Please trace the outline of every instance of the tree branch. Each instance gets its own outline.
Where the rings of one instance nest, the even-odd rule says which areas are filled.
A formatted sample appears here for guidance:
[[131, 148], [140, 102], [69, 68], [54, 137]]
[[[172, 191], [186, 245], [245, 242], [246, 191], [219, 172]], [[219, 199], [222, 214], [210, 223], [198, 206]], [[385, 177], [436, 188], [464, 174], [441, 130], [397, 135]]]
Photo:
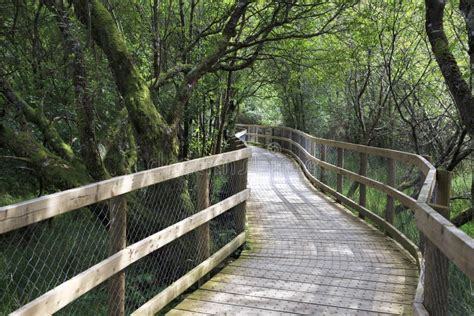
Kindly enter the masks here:
[[4, 95], [7, 100], [17, 108], [17, 110], [23, 114], [27, 120], [35, 124], [39, 129], [43, 135], [48, 145], [59, 155], [66, 160], [71, 161], [74, 159], [74, 154], [70, 146], [65, 142], [51, 123], [41, 111], [36, 110], [30, 106], [17, 94], [6, 80], [6, 79], [0, 77], [0, 93]]
[[34, 139], [33, 135], [28, 132], [24, 131], [17, 132], [0, 122], [0, 146], [9, 150], [17, 157], [28, 157], [30, 164], [46, 183], [53, 186], [57, 189], [67, 189], [89, 183], [90, 179], [85, 169], [79, 163], [69, 162], [54, 154]]
[[474, 219], [474, 208], [470, 208], [463, 211], [450, 221], [457, 227], [460, 227], [466, 224]]
[[161, 72], [158, 77], [154, 78], [148, 82], [149, 88], [152, 89], [157, 89], [164, 85], [167, 82], [175, 77], [180, 74], [185, 74], [189, 72], [193, 67], [193, 65], [189, 64], [185, 64], [179, 63], [173, 67], [166, 72]]
[[175, 99], [175, 104], [173, 113], [169, 121], [175, 133], [182, 116], [184, 106], [188, 102], [194, 88], [200, 78], [205, 74], [211, 70], [212, 66], [216, 64], [220, 58], [226, 54], [227, 48], [232, 37], [236, 35], [236, 30], [238, 22], [246, 10], [251, 0], [239, 0], [234, 7], [232, 13], [227, 21], [221, 34], [217, 39], [214, 45], [215, 48], [206, 56], [202, 60], [201, 62], [194, 67], [187, 73], [183, 82], [178, 89]]

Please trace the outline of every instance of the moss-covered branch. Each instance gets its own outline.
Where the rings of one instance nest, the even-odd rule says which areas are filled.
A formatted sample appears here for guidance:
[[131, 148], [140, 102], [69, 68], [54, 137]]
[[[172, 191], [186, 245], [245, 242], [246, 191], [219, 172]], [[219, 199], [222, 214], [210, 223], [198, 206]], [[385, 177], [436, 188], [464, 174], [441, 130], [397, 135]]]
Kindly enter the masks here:
[[186, 74], [188, 72], [193, 68], [193, 65], [188, 64], [184, 64], [178, 63], [178, 64], [170, 69], [166, 72], [164, 72], [160, 73], [158, 77], [153, 79], [148, 83], [151, 90], [152, 89], [157, 89], [173, 78], [182, 73]]
[[33, 108], [24, 101], [19, 94], [16, 93], [10, 85], [4, 78], [0, 78], [0, 91], [10, 103], [14, 105], [24, 116], [28, 121], [36, 125], [43, 135], [48, 145], [59, 155], [66, 160], [71, 161], [74, 159], [74, 154], [71, 148], [62, 138], [52, 124], [46, 117], [44, 113]]
[[46, 185], [52, 186], [57, 189], [67, 189], [85, 184], [91, 181], [84, 167], [78, 162], [73, 163], [65, 160], [51, 152], [36, 140], [29, 132], [23, 131], [18, 132], [1, 123], [0, 124], [0, 146], [9, 150], [18, 157], [28, 157], [30, 164], [41, 178]]

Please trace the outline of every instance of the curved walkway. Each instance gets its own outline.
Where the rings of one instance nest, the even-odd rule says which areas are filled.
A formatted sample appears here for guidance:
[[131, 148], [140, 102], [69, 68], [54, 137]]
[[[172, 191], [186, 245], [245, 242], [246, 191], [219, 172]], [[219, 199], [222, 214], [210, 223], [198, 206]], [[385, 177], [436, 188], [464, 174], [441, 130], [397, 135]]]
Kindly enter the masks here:
[[168, 314], [264, 314], [319, 314], [357, 315], [376, 314], [412, 314], [411, 306], [417, 282], [417, 269], [413, 260], [394, 242], [347, 211], [338, 204], [313, 188], [293, 161], [281, 154], [254, 147], [249, 167], [249, 186], [253, 192], [246, 208], [249, 228], [248, 247], [236, 261], [232, 262], [199, 289], [191, 294]]

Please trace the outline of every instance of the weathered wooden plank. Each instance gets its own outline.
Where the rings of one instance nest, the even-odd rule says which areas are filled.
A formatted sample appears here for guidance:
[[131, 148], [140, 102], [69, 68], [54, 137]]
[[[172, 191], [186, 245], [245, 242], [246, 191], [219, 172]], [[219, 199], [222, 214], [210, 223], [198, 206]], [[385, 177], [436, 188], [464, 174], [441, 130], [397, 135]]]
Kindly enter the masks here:
[[337, 286], [313, 283], [308, 283], [284, 280], [275, 280], [271, 282], [267, 279], [263, 278], [231, 275], [227, 274], [217, 274], [210, 282], [243, 285], [259, 288], [265, 288], [281, 290], [288, 290], [296, 292], [311, 293], [317, 293], [326, 295], [330, 295], [361, 298], [369, 298], [378, 301], [392, 303], [411, 304], [413, 300], [413, 295], [406, 293], [399, 293], [387, 292], [371, 289], [354, 288], [347, 286]]
[[[308, 303], [295, 300], [287, 300], [276, 298], [270, 298], [259, 296], [231, 294], [223, 292], [208, 291], [202, 290], [198, 290], [189, 296], [189, 298], [209, 302], [230, 304], [240, 306], [247, 306], [253, 308], [259, 308], [263, 309], [258, 314], [265, 314], [265, 310], [288, 313], [307, 314], [316, 314], [329, 313], [343, 315], [356, 315], [364, 314], [368, 315], [387, 314], [392, 314], [390, 313], [369, 311], [364, 309], [359, 304], [347, 305], [335, 303], [322, 304], [314, 303]], [[238, 311], [238, 308], [233, 311]]]
[[204, 210], [142, 240], [121, 250], [114, 255], [99, 263], [42, 295], [14, 312], [10, 315], [38, 315], [51, 314], [59, 310], [82, 295], [86, 293], [99, 284], [103, 282], [133, 263], [154, 251], [155, 251], [192, 230], [196, 228], [244, 201], [249, 197], [249, 189], [246, 190], [232, 196]]
[[353, 294], [349, 291], [344, 295], [339, 295], [339, 292], [331, 291], [325, 293], [317, 292], [307, 292], [284, 289], [279, 289], [264, 287], [265, 283], [256, 286], [252, 286], [210, 281], [201, 287], [202, 290], [206, 290], [234, 295], [249, 295], [254, 297], [276, 299], [283, 301], [293, 302], [298, 303], [298, 302], [311, 304], [331, 306], [339, 308], [346, 308], [352, 306], [357, 306], [357, 309], [374, 312], [397, 314], [399, 315], [411, 310], [411, 299], [407, 300], [403, 303], [382, 301], [370, 296], [362, 297]]
[[174, 316], [191, 316], [208, 315], [212, 315], [209, 313], [204, 313], [192, 311], [188, 311], [179, 309], [175, 309], [170, 311], [165, 315]]
[[254, 262], [271, 260], [273, 262], [277, 262], [284, 265], [296, 265], [304, 267], [310, 266], [323, 267], [339, 267], [347, 269], [352, 269], [353, 266], [358, 266], [369, 269], [378, 269], [376, 268], [395, 270], [408, 270], [416, 272], [419, 270], [410, 261], [406, 261], [398, 263], [396, 262], [387, 262], [379, 261], [375, 262], [367, 260], [360, 260], [359, 258], [341, 259], [334, 260], [333, 258], [309, 257], [290, 257], [260, 256], [256, 255], [249, 251], [242, 253], [240, 257], [244, 262], [251, 259]]
[[[366, 282], [382, 283], [398, 285], [407, 285], [414, 288], [417, 284], [418, 277], [413, 276], [384, 274], [380, 273], [372, 273], [346, 270], [332, 271], [320, 269], [316, 269], [301, 267], [292, 269], [285, 267], [279, 267], [276, 265], [271, 265], [273, 266], [261, 267], [257, 270], [263, 274], [272, 275], [281, 275], [297, 273], [299, 277], [305, 276], [309, 278], [317, 279], [319, 277], [330, 279], [337, 279], [352, 280]], [[240, 271], [245, 272], [252, 269], [252, 267], [244, 266], [239, 266], [238, 263], [226, 267], [226, 271], [233, 273]]]
[[127, 175], [117, 177], [107, 180], [52, 194], [31, 200], [2, 207], [0, 207], [0, 234], [68, 212], [83, 207], [99, 202], [142, 188], [199, 171], [248, 158], [251, 156], [251, 149], [247, 148], [239, 150], [178, 163]]
[[[295, 271], [310, 274], [323, 274], [326, 276], [333, 276], [338, 275], [342, 277], [348, 272], [363, 276], [363, 274], [374, 274], [373, 278], [384, 278], [384, 276], [399, 276], [411, 278], [416, 283], [418, 279], [418, 274], [416, 269], [406, 269], [398, 267], [379, 267], [379, 265], [361, 265], [359, 264], [350, 266], [345, 263], [339, 266], [337, 264], [338, 261], [334, 260], [333, 262], [327, 263], [314, 262], [310, 265], [305, 265], [300, 263], [294, 264], [285, 263], [279, 260], [258, 260], [258, 258], [247, 259], [243, 258], [232, 263], [229, 266], [263, 269], [288, 272]], [[387, 281], [390, 279], [384, 279]]]
[[132, 313], [132, 316], [145, 315], [153, 315], [181, 294], [192, 285], [209, 272], [245, 242], [245, 232], [243, 232], [229, 243], [185, 275], [176, 281], [168, 287]]
[[377, 291], [389, 293], [394, 293], [414, 296], [415, 290], [415, 286], [412, 285], [381, 282], [362, 280], [331, 277], [303, 274], [294, 272], [292, 273], [284, 273], [276, 271], [266, 270], [259, 271], [254, 269], [244, 268], [227, 267], [219, 273], [230, 275], [234, 277], [253, 277], [265, 279], [269, 282], [274, 282], [279, 280], [284, 281], [298, 282], [331, 286]]
[[[202, 301], [194, 299], [187, 299], [180, 303], [177, 307], [178, 311], [183, 310], [209, 314], [230, 315], [234, 315], [239, 313], [246, 315], [264, 315], [275, 316], [298, 315], [295, 313], [286, 313], [279, 311], [275, 311], [263, 308], [252, 308], [247, 306], [235, 305], [223, 303], [218, 303], [207, 301]], [[170, 316], [170, 313], [166, 314]]]

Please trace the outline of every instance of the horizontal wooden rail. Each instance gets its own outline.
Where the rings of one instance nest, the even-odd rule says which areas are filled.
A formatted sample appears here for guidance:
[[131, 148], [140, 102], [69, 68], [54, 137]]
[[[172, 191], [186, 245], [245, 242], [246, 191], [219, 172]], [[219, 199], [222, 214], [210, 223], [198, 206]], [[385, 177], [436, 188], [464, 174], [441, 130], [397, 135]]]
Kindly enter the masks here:
[[[312, 162], [324, 168], [385, 193], [398, 201], [403, 205], [415, 211], [416, 224], [418, 229], [451, 261], [472, 280], [474, 280], [474, 240], [456, 227], [429, 205], [436, 182], [436, 169], [424, 158], [418, 155], [399, 151], [318, 138], [297, 130], [285, 127], [267, 127], [255, 125], [241, 125], [239, 127], [248, 129], [247, 135], [256, 139], [265, 138], [267, 143], [274, 141], [283, 141], [295, 146]], [[402, 192], [390, 186], [319, 159], [310, 154], [301, 144], [289, 138], [281, 136], [275, 136], [275, 130], [286, 131], [291, 135], [298, 135], [304, 139], [315, 143], [374, 156], [383, 157], [406, 163], [417, 167], [425, 176], [424, 183], [416, 200]], [[375, 217], [369, 214], [370, 211], [344, 196], [317, 179], [304, 167], [306, 176], [318, 187], [331, 194], [348, 206], [368, 215], [373, 220], [393, 234], [403, 246], [408, 246], [407, 250], [419, 261], [415, 254], [411, 244], [401, 240], [403, 234], [390, 230], [396, 229], [380, 217]], [[304, 166], [304, 162], [291, 150], [287, 150], [300, 160], [300, 166]], [[267, 129], [273, 129], [273, 135], [266, 134]], [[265, 131], [259, 134], [260, 130]], [[386, 223], [382, 225], [381, 221]]]
[[298, 143], [290, 139], [287, 139], [282, 137], [272, 136], [272, 138], [288, 142], [298, 147], [298, 149], [304, 153], [307, 158], [321, 167], [334, 172], [340, 174], [360, 183], [367, 185], [387, 194], [398, 200], [402, 205], [409, 207], [413, 206], [417, 201], [411, 197], [396, 189], [385, 184], [367, 177], [329, 163], [321, 160], [313, 156], [302, 146]]
[[249, 189], [246, 189], [183, 220], [160, 231], [127, 247], [101, 262], [97, 264], [42, 295], [31, 302], [12, 313], [11, 316], [22, 315], [49, 315], [59, 310], [130, 265], [140, 259], [164, 246], [228, 210], [247, 200], [249, 196]]
[[273, 129], [285, 130], [294, 133], [316, 143], [357, 152], [361, 153], [365, 153], [369, 155], [389, 158], [417, 166], [425, 175], [434, 167], [423, 157], [415, 154], [395, 150], [350, 143], [339, 141], [320, 138], [311, 135], [298, 130], [286, 127], [274, 127], [255, 125], [250, 125], [238, 124], [237, 126], [247, 130], [247, 135], [257, 134], [261, 137], [276, 137], [274, 136], [261, 134], [252, 132], [250, 128]]
[[235, 138], [239, 139], [245, 135], [247, 134], [247, 130], [245, 129], [235, 134]]
[[213, 255], [168, 287], [131, 314], [133, 316], [150, 315], [154, 315], [173, 300], [180, 295], [187, 289], [207, 274], [221, 262], [235, 251], [245, 242], [246, 235], [244, 231]]
[[45, 196], [24, 202], [0, 207], [0, 234], [22, 227], [77, 209], [99, 202], [139, 189], [162, 182], [203, 170], [245, 159], [251, 157], [251, 149], [245, 148], [234, 151], [178, 163], [118, 177]]

